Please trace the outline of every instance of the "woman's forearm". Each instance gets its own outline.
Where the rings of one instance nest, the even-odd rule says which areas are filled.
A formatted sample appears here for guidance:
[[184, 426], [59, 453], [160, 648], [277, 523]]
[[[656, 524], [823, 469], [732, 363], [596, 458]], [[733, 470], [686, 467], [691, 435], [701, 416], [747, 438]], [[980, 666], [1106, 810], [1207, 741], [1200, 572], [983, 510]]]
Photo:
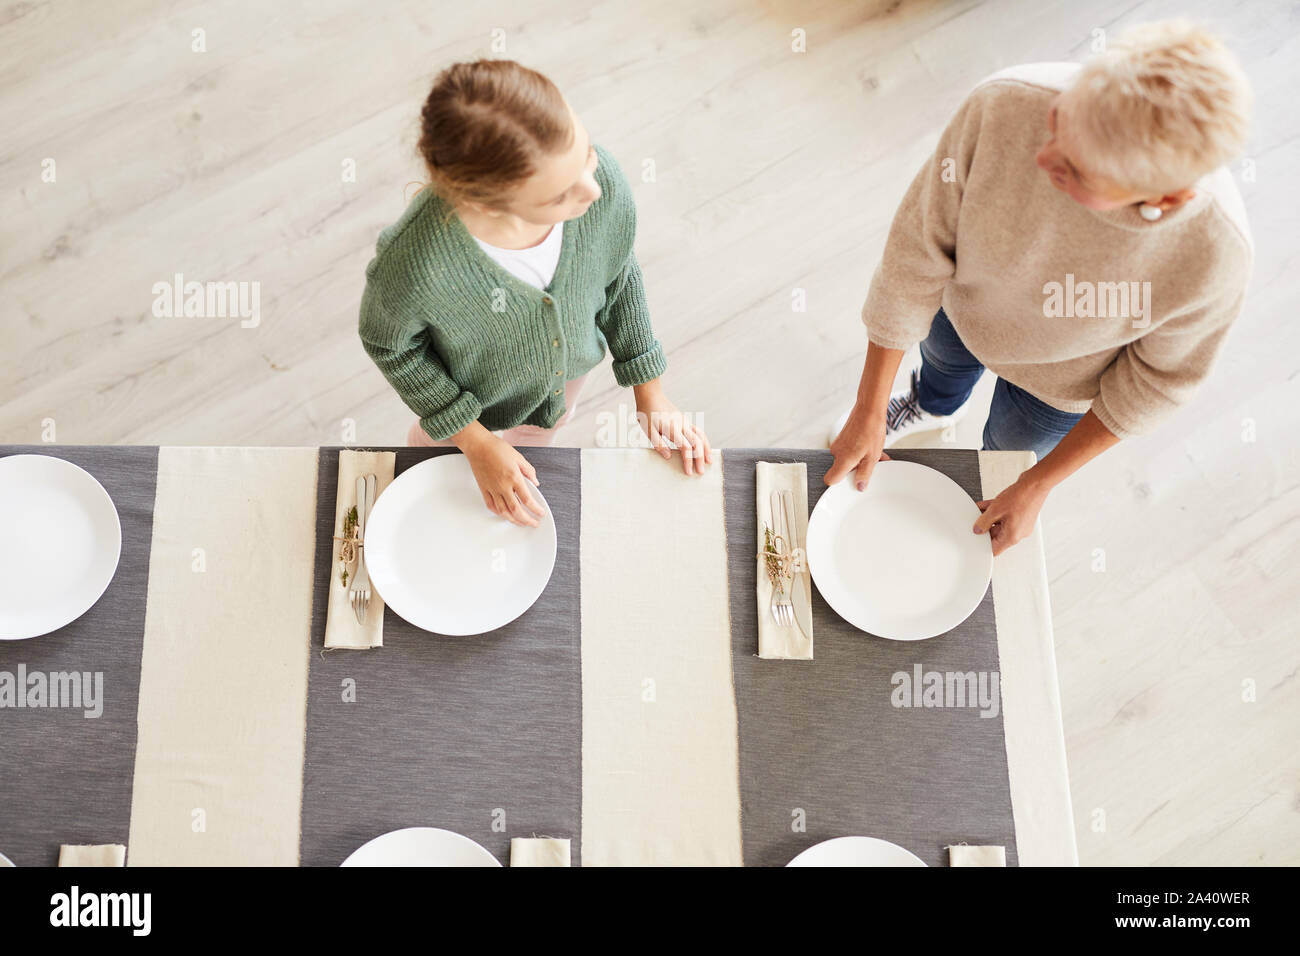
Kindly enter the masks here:
[[867, 353], [857, 395], [856, 405], [863, 411], [873, 415], [883, 415], [887, 409], [895, 377], [904, 355], [902, 350], [885, 348], [869, 342]]
[[1025, 472], [1024, 478], [1047, 488], [1054, 487], [1089, 461], [1121, 441], [1100, 420], [1093, 412], [1089, 410], [1046, 457]]

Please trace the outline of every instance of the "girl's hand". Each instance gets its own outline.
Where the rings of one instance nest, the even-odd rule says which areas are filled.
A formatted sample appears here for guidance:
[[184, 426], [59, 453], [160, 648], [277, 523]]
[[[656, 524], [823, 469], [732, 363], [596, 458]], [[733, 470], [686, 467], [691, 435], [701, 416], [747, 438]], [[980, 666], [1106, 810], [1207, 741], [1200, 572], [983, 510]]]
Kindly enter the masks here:
[[669, 441], [681, 452], [683, 469], [686, 474], [703, 474], [708, 464], [712, 464], [712, 450], [706, 435], [701, 427], [687, 421], [684, 415], [663, 393], [657, 379], [634, 388], [638, 421], [654, 449], [665, 459], [671, 459], [673, 449]]
[[1027, 471], [1014, 483], [1002, 491], [995, 499], [976, 502], [982, 513], [972, 529], [977, 534], [989, 532], [995, 557], [1031, 534], [1051, 486], [1033, 479]]
[[485, 504], [490, 511], [518, 525], [535, 527], [546, 513], [544, 507], [531, 495], [531, 489], [540, 485], [534, 467], [510, 444], [486, 430], [463, 449], [470, 463]]

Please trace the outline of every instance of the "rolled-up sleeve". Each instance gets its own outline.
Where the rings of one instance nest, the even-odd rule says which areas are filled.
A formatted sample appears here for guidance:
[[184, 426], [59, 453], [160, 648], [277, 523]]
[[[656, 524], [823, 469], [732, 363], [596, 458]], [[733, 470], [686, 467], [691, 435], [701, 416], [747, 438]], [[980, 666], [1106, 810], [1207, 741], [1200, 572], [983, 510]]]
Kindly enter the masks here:
[[479, 418], [483, 407], [474, 394], [458, 385], [448, 372], [432, 345], [428, 326], [420, 320], [404, 321], [384, 306], [375, 287], [369, 284], [362, 298], [359, 332], [363, 347], [402, 400], [419, 418], [423, 430], [435, 441], [448, 438]]
[[1197, 388], [1208, 376], [1225, 342], [1232, 323], [1241, 311], [1244, 299], [1244, 286], [1226, 293], [1200, 307], [1170, 319], [1124, 347], [1100, 377], [1098, 397], [1093, 401], [1092, 410], [1105, 427], [1122, 440], [1147, 433], [1189, 400]]
[[597, 324], [606, 340], [613, 358], [612, 368], [618, 385], [625, 387], [639, 385], [659, 377], [666, 369], [666, 358], [661, 345], [654, 336], [640, 268], [634, 253], [630, 252], [617, 278], [606, 290], [606, 307], [597, 319]]

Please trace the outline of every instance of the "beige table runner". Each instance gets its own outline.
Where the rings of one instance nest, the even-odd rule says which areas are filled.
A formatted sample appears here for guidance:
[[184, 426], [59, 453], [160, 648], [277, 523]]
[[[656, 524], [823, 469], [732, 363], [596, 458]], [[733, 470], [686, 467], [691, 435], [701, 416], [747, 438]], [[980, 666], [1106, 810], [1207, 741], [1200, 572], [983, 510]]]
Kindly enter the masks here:
[[583, 713], [582, 849], [584, 865], [740, 865], [741, 853], [736, 711], [732, 687], [721, 456], [704, 476], [686, 476], [679, 465], [639, 449], [582, 450], [582, 693]]
[[[1003, 717], [1009, 780], [1019, 866], [1078, 866], [1078, 859], [1068, 778], [1041, 523], [1036, 523], [1034, 533], [995, 558], [992, 585], [1000, 661]], [[993, 498], [1037, 461], [1033, 452], [979, 452], [981, 478], [985, 498]]]
[[315, 537], [317, 457], [315, 448], [161, 447], [159, 457], [138, 714], [138, 730], [129, 844], [131, 865], [297, 865]]

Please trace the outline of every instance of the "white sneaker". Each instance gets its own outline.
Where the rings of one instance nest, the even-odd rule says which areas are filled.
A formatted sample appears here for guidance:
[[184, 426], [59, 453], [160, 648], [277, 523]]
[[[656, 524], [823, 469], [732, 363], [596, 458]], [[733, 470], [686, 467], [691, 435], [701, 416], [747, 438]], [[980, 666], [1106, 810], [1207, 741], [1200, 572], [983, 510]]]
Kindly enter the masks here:
[[[913, 369], [910, 374], [908, 389], [892, 392], [887, 411], [885, 448], [890, 447], [906, 436], [919, 432], [946, 429], [955, 425], [964, 417], [969, 406], [969, 401], [949, 415], [935, 415], [921, 409], [917, 401], [917, 394], [919, 383], [919, 369]], [[828, 446], [837, 438], [847, 421], [850, 412], [846, 411], [834, 423], [827, 439]]]
[[969, 405], [968, 401], [953, 412], [945, 415], [935, 415], [920, 408], [918, 401], [919, 378], [920, 370], [913, 368], [909, 378], [909, 387], [905, 390], [893, 393], [888, 406], [886, 420], [887, 425], [885, 447], [889, 447], [906, 436], [917, 432], [946, 429], [954, 426], [964, 417]]

